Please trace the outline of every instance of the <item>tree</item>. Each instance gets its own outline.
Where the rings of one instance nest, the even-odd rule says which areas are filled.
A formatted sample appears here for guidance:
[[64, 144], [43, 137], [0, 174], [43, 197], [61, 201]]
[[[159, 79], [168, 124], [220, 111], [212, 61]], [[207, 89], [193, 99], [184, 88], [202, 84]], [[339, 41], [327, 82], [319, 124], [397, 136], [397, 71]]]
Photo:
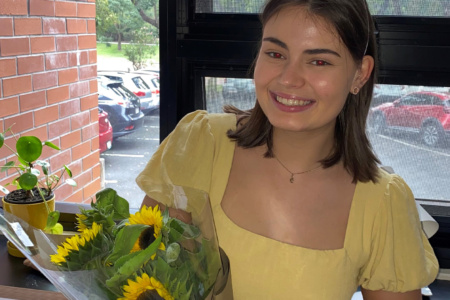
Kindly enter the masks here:
[[159, 30], [159, 13], [157, 3], [158, 5], [158, 0], [130, 0], [133, 5], [134, 5], [143, 21], [145, 21]]

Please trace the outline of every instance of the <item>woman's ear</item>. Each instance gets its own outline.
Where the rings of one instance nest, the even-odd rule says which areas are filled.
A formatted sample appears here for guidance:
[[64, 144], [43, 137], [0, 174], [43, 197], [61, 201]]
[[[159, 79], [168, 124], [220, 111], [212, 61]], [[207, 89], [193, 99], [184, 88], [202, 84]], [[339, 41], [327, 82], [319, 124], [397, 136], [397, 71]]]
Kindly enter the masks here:
[[372, 73], [374, 66], [374, 61], [373, 57], [369, 55], [365, 55], [362, 60], [360, 67], [357, 72], [355, 78], [353, 86], [357, 86], [360, 90], [369, 79]]

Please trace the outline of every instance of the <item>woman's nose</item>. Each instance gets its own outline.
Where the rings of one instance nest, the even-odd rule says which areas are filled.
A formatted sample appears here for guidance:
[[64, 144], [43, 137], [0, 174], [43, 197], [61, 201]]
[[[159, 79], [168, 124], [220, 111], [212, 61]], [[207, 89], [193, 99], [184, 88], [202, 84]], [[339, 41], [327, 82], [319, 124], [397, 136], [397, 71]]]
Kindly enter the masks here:
[[304, 73], [302, 69], [302, 67], [297, 64], [295, 64], [287, 62], [281, 72], [279, 76], [279, 82], [283, 85], [287, 86], [288, 87], [300, 87], [304, 85], [305, 83]]

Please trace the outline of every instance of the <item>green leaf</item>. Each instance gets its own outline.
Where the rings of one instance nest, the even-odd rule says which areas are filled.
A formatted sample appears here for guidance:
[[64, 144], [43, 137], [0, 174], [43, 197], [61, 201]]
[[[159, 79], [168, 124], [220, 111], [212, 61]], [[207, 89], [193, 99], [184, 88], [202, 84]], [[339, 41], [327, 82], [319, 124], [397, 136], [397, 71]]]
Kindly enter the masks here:
[[61, 150], [59, 147], [52, 143], [48, 141], [47, 140], [44, 144], [47, 146], [52, 148], [56, 150]]
[[132, 224], [134, 225], [129, 225], [122, 228], [117, 235], [115, 242], [114, 248], [112, 254], [106, 260], [113, 263], [121, 257], [125, 255], [129, 254], [134, 245], [135, 241], [137, 240], [144, 229], [149, 227], [148, 225], [140, 224]]
[[98, 209], [106, 208], [110, 205], [114, 211], [114, 220], [120, 220], [129, 218], [129, 205], [128, 201], [123, 198], [119, 196], [115, 190], [110, 188], [106, 188], [95, 195], [97, 200], [96, 204]]
[[18, 182], [21, 188], [25, 190], [29, 190], [33, 189], [36, 185], [38, 181], [36, 175], [29, 173], [24, 173], [19, 177], [19, 181]]
[[58, 211], [53, 211], [48, 214], [47, 222], [45, 230], [53, 228], [57, 223], [59, 219], [60, 215], [60, 212]]
[[179, 244], [177, 243], [173, 243], [171, 244], [170, 244], [166, 251], [167, 263], [170, 263], [175, 261], [178, 259], [180, 252], [181, 249]]
[[158, 248], [161, 242], [161, 236], [159, 236], [151, 245], [144, 250], [140, 251], [131, 259], [127, 259], [125, 263], [118, 269], [116, 274], [110, 279], [106, 281], [107, 286], [111, 287], [118, 286], [122, 282], [128, 278], [146, 263], [155, 252]]
[[40, 176], [40, 171], [38, 169], [32, 168], [31, 170], [31, 174], [35, 175], [36, 177]]
[[19, 156], [20, 157], [27, 162], [32, 162], [38, 159], [40, 156], [42, 152], [42, 142], [37, 137], [31, 136], [25, 136], [19, 138], [16, 144], [16, 149]]
[[69, 178], [70, 179], [66, 179], [65, 182], [71, 186], [76, 187], [77, 185], [77, 184], [74, 180]]
[[13, 167], [14, 167], [15, 162], [14, 161], [10, 161], [8, 162], [1, 168], [1, 172], [7, 171], [9, 169]]
[[72, 178], [72, 173], [70, 169], [69, 169], [65, 164], [64, 167], [66, 171], [70, 178], [71, 176]]
[[0, 148], [3, 146], [4, 142], [4, 134], [2, 133], [0, 133]]
[[52, 234], [62, 234], [63, 232], [63, 228], [62, 224], [58, 223], [56, 223], [54, 227], [47, 229], [46, 227], [45, 231], [48, 232], [50, 232]]
[[0, 185], [0, 191], [4, 193], [5, 194], [9, 194], [9, 190], [4, 187]]

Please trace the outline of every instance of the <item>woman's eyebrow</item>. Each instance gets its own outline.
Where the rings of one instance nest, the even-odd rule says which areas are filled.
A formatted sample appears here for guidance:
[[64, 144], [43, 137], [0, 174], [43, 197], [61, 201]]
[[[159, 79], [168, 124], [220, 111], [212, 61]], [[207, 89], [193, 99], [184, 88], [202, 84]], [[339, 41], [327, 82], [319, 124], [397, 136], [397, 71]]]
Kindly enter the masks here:
[[286, 44], [280, 40], [276, 38], [272, 37], [267, 37], [262, 39], [264, 40], [262, 41], [267, 41], [275, 44], [287, 50], [288, 48]]
[[320, 54], [330, 54], [334, 55], [338, 57], [340, 57], [342, 56], [338, 53], [332, 50], [328, 49], [322, 49], [318, 48], [320, 49], [308, 49], [304, 50], [304, 53], [311, 55]]

